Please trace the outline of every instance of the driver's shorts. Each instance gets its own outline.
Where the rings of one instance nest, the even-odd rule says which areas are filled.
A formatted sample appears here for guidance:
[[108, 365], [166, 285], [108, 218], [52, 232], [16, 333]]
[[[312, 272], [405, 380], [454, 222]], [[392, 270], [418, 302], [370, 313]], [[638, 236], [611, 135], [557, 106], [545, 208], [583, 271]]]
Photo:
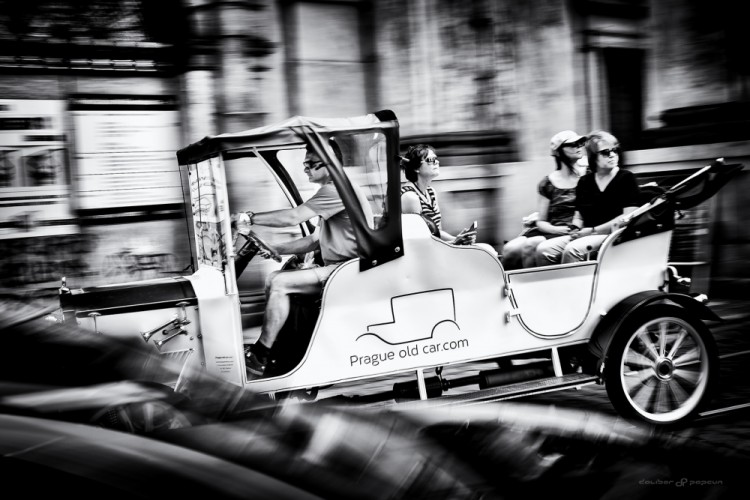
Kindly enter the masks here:
[[338, 262], [319, 267], [315, 267], [311, 268], [316, 274], [321, 285], [325, 285], [332, 272], [345, 262]]

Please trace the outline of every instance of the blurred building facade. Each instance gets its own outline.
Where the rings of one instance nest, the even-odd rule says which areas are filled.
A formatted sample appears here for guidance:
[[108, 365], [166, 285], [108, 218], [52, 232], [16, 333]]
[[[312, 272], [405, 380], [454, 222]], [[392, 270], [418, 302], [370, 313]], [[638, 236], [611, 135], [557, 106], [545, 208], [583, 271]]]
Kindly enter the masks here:
[[[441, 159], [441, 176], [436, 180], [447, 229], [454, 231], [478, 219], [481, 239], [498, 247], [521, 231], [521, 218], [536, 209], [536, 183], [553, 168], [548, 139], [559, 130], [610, 130], [621, 140], [627, 165], [646, 180], [667, 182], [718, 157], [750, 164], [750, 63], [742, 52], [750, 43], [738, 5], [727, 0], [471, 0], [305, 0], [116, 0], [15, 2], [0, 1], [0, 237], [4, 286], [44, 287], [66, 274], [77, 286], [179, 273], [190, 263], [175, 150], [206, 135], [247, 129], [293, 116], [348, 116], [389, 108], [400, 118], [402, 146], [424, 141], [436, 147]], [[750, 236], [743, 223], [750, 210], [742, 197], [749, 175], [745, 174], [681, 222], [681, 241], [673, 251], [673, 260], [688, 262], [704, 288], [750, 281], [745, 264]]]

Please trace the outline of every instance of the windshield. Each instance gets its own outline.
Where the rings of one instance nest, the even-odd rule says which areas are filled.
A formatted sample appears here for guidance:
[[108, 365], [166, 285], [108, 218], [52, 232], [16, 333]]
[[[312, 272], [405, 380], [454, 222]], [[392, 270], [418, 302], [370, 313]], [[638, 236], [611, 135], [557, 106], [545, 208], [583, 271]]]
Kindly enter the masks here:
[[387, 205], [386, 201], [387, 183], [387, 153], [385, 136], [379, 132], [341, 134], [335, 135], [335, 141], [340, 146], [342, 154], [342, 165], [349, 181], [365, 195], [370, 206], [368, 210], [373, 216], [367, 220], [369, 227], [374, 230], [379, 229], [387, 218]]

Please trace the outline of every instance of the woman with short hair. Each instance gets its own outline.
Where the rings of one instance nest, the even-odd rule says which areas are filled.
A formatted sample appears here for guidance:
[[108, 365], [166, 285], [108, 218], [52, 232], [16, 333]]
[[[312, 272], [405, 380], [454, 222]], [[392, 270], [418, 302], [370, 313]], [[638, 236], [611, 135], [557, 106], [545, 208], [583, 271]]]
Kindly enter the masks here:
[[542, 265], [560, 262], [564, 264], [586, 260], [590, 253], [598, 251], [605, 239], [620, 226], [622, 216], [634, 211], [639, 205], [640, 191], [634, 173], [620, 168], [620, 144], [616, 137], [605, 131], [596, 131], [589, 134], [586, 149], [591, 172], [580, 179], [576, 189], [576, 210], [573, 221], [575, 228], [570, 235], [548, 240], [538, 245], [536, 254], [538, 264]]
[[586, 164], [583, 158], [586, 138], [571, 130], [565, 130], [554, 135], [550, 142], [550, 153], [555, 160], [556, 170], [543, 178], [538, 185], [539, 200], [538, 205], [538, 218], [534, 226], [526, 229], [517, 237], [506, 243], [502, 252], [502, 263], [506, 270], [537, 266], [536, 253], [537, 246], [547, 239], [569, 234], [575, 210], [575, 191], [579, 178], [586, 173]]

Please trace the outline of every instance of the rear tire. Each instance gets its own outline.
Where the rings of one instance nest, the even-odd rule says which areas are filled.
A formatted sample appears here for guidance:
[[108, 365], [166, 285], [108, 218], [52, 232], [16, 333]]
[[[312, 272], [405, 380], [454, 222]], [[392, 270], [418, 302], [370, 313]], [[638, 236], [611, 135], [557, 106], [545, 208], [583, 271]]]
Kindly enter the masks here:
[[718, 358], [716, 345], [710, 331], [705, 324], [684, 308], [672, 305], [656, 304], [636, 312], [615, 335], [608, 350], [604, 370], [606, 389], [611, 402], [616, 410], [624, 417], [663, 426], [680, 424], [690, 420], [708, 404], [718, 380]]

